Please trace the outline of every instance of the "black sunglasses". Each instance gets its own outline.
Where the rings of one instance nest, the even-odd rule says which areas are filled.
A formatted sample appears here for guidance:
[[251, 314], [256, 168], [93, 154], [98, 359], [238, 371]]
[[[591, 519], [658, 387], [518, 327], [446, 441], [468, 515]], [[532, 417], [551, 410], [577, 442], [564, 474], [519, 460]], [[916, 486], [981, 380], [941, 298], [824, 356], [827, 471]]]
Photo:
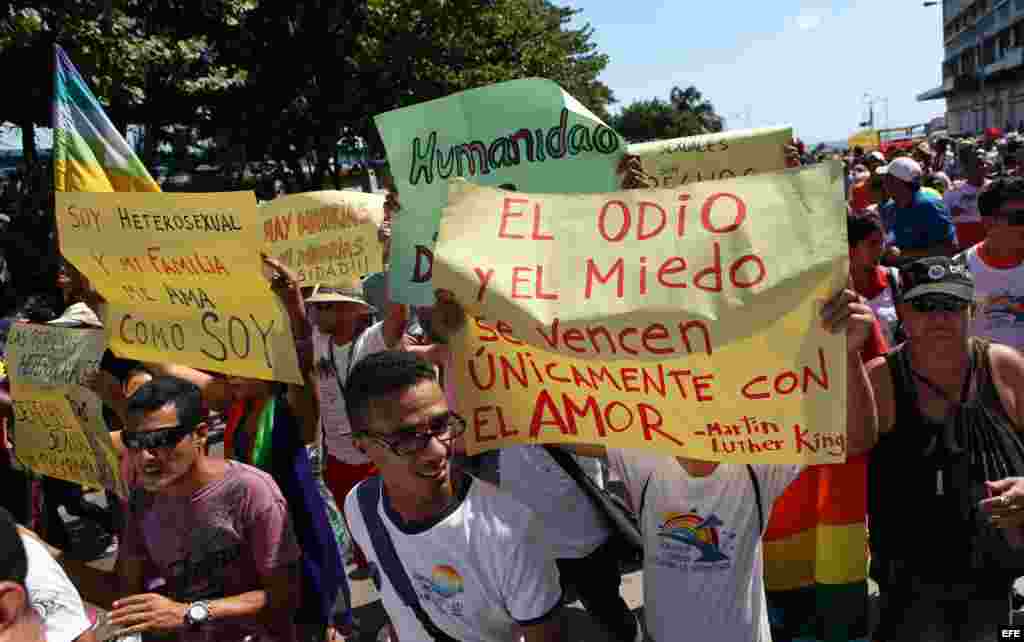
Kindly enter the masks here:
[[192, 433], [196, 426], [178, 425], [145, 432], [139, 432], [126, 430], [122, 432], [122, 440], [126, 448], [132, 450], [151, 449], [163, 449], [174, 448], [186, 436]]
[[958, 299], [943, 297], [922, 297], [911, 300], [909, 303], [915, 311], [921, 313], [931, 313], [935, 312], [956, 313], [961, 312], [968, 308], [969, 303]]
[[380, 443], [389, 449], [395, 454], [401, 457], [409, 456], [422, 451], [427, 447], [431, 439], [435, 438], [445, 444], [449, 443], [464, 433], [467, 427], [467, 422], [459, 415], [453, 412], [447, 412], [431, 419], [422, 426], [403, 426], [390, 437], [386, 437], [366, 431], [356, 433], [357, 436], [364, 436]]

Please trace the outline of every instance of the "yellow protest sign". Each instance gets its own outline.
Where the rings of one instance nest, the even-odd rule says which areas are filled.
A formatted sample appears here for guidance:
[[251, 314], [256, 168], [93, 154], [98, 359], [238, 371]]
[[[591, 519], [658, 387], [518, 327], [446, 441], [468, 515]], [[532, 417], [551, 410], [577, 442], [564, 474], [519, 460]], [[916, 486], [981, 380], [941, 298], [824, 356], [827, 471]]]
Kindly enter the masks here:
[[108, 303], [104, 320], [111, 348], [119, 355], [144, 361], [176, 363], [232, 375], [297, 383], [301, 380], [288, 314], [266, 281], [259, 253], [263, 241], [253, 192], [197, 194], [169, 193], [86, 193], [57, 192], [57, 220], [62, 254], [90, 279]]
[[867, 129], [855, 133], [850, 136], [848, 142], [849, 148], [860, 147], [866, 151], [872, 151], [880, 148], [880, 135], [877, 130]]
[[837, 462], [845, 459], [846, 338], [824, 332], [818, 318], [818, 304], [847, 283], [848, 260], [842, 166], [831, 162], [807, 168], [717, 182], [694, 183], [675, 190], [637, 190], [607, 194], [562, 195], [514, 193], [457, 182], [451, 183], [435, 260], [434, 286], [452, 291], [472, 318], [452, 340], [459, 408], [469, 420], [468, 447], [472, 453], [516, 443], [575, 442], [644, 449], [709, 460], [780, 462]]
[[69, 328], [19, 323], [12, 327], [8, 337], [7, 354], [15, 421], [14, 426], [15, 454], [22, 463], [40, 473], [91, 487], [103, 487], [124, 495], [124, 488], [119, 473], [118, 459], [102, 414], [102, 403], [96, 395], [82, 385], [98, 368], [107, 341], [102, 330]]
[[672, 188], [709, 180], [722, 180], [785, 169], [785, 147], [792, 141], [792, 130], [789, 126], [744, 130], [740, 130], [629, 145], [627, 153], [639, 156], [645, 173], [656, 181], [656, 187]]
[[258, 211], [263, 230], [264, 251], [295, 271], [302, 285], [322, 284], [338, 287], [351, 287], [360, 283], [360, 277], [383, 270], [383, 247], [378, 238], [378, 230], [383, 218], [384, 195], [350, 191], [318, 191], [280, 197], [261, 205]]

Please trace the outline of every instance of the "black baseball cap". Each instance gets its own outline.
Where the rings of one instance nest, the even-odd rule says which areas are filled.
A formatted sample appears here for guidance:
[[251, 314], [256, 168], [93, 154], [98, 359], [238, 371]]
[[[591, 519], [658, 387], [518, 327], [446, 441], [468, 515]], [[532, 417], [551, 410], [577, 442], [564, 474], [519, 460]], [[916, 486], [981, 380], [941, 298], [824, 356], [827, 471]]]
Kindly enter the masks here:
[[909, 301], [922, 296], [933, 294], [946, 295], [970, 303], [974, 300], [974, 281], [969, 269], [962, 261], [955, 261], [947, 257], [926, 257], [912, 262], [900, 268], [901, 301]]

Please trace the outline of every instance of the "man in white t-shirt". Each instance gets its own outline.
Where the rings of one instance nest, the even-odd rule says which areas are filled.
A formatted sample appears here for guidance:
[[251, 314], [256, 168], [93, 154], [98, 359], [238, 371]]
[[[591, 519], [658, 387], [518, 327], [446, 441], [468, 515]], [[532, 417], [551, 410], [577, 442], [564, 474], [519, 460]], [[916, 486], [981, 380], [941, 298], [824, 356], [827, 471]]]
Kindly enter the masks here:
[[987, 231], [983, 241], [959, 254], [954, 260], [966, 264], [974, 279], [974, 292], [975, 308], [970, 330], [970, 335], [982, 337], [1020, 349], [1024, 349], [1024, 178], [1011, 177], [994, 180], [981, 194], [978, 205]]
[[[324, 481], [337, 502], [341, 504], [351, 489], [359, 482], [375, 472], [373, 464], [353, 443], [343, 392], [347, 376], [357, 362], [366, 356], [397, 346], [403, 335], [407, 314], [405, 305], [391, 306], [384, 320], [371, 325], [372, 315], [375, 311], [367, 302], [361, 290], [318, 286], [305, 301], [313, 313], [315, 324], [313, 335], [317, 376], [319, 384], [320, 411], [323, 443], [325, 451]], [[365, 557], [357, 547], [353, 550], [356, 569], [352, 575], [353, 579], [366, 579], [368, 571]]]
[[946, 207], [955, 225], [959, 247], [965, 251], [983, 239], [985, 232], [978, 206], [978, 195], [990, 182], [987, 177], [991, 167], [984, 158], [975, 154], [967, 156], [970, 160], [967, 170], [967, 179], [955, 182], [952, 188], [943, 195]]
[[[650, 641], [669, 642], [685, 637], [742, 642], [771, 642], [763, 575], [762, 535], [774, 502], [803, 470], [801, 465], [746, 465], [679, 458], [576, 445], [564, 447], [585, 456], [607, 456], [610, 468], [624, 481], [631, 504], [638, 513], [644, 540], [644, 572], [645, 622]], [[823, 308], [824, 325], [834, 332], [846, 329], [848, 354], [848, 394], [860, 400], [869, 383], [859, 352], [873, 332], [874, 316], [861, 297], [847, 289], [831, 299]], [[877, 441], [877, 423], [866, 420], [852, 423], [847, 436], [847, 455], [866, 453]]]
[[[512, 496], [450, 467], [454, 441], [465, 431], [466, 421], [449, 410], [433, 364], [410, 352], [388, 351], [368, 356], [354, 366], [344, 393], [357, 444], [379, 468], [381, 476], [358, 484], [345, 501], [345, 510], [353, 535], [370, 560], [373, 577], [398, 638], [403, 642], [431, 642], [438, 637], [427, 632], [435, 627], [458, 642], [514, 642], [524, 635], [526, 642], [562, 640], [560, 614], [562, 595], [558, 571], [536, 515]], [[391, 540], [399, 569], [380, 562], [389, 557], [373, 543], [383, 536]], [[404, 571], [416, 603], [407, 605], [395, 579]]]

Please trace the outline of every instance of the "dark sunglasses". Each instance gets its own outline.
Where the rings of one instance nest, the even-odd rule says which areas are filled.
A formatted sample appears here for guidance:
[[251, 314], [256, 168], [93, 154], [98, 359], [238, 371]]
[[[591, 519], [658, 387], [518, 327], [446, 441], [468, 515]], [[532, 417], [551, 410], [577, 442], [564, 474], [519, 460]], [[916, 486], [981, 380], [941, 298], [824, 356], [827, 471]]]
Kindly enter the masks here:
[[126, 430], [122, 432], [122, 440], [126, 448], [132, 450], [151, 449], [167, 449], [176, 447], [181, 440], [195, 430], [196, 426], [179, 425], [146, 432], [139, 432]]
[[424, 450], [428, 445], [431, 439], [435, 438], [445, 444], [449, 443], [464, 433], [467, 427], [467, 422], [459, 415], [453, 412], [448, 412], [433, 418], [423, 425], [402, 427], [391, 436], [386, 437], [365, 431], [357, 434], [379, 442], [400, 457], [410, 456]]
[[999, 212], [994, 215], [994, 218], [1005, 219], [1010, 226], [1024, 226], [1024, 210], [1014, 210], [1007, 212]]
[[938, 298], [926, 297], [913, 299], [909, 303], [917, 313], [931, 313], [935, 312], [954, 313], [958, 313], [967, 309], [969, 303], [958, 299], [942, 297]]

